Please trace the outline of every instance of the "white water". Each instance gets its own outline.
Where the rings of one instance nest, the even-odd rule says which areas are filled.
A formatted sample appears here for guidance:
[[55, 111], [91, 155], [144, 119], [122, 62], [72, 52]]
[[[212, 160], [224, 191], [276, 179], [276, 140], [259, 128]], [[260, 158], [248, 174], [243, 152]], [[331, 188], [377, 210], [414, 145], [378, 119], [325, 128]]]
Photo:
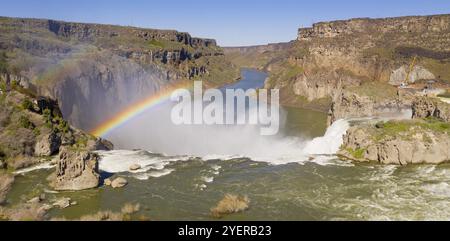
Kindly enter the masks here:
[[[129, 135], [137, 135], [140, 140], [141, 148], [164, 154], [158, 155], [143, 151], [133, 151], [121, 150], [109, 152], [99, 152], [102, 157], [100, 164], [100, 169], [109, 173], [124, 172], [129, 172], [129, 167], [133, 164], [141, 165], [142, 169], [130, 173], [141, 173], [137, 178], [146, 179], [170, 174], [173, 170], [164, 168], [170, 163], [176, 161], [185, 161], [191, 158], [200, 158], [205, 161], [212, 160], [227, 160], [239, 158], [247, 158], [259, 162], [266, 162], [272, 165], [281, 165], [291, 163], [303, 164], [307, 162], [313, 162], [320, 165], [328, 165], [351, 166], [351, 163], [339, 160], [335, 156], [343, 142], [343, 137], [350, 126], [349, 121], [385, 121], [393, 119], [409, 119], [411, 115], [411, 110], [403, 110], [395, 113], [391, 112], [381, 116], [362, 118], [345, 119], [338, 120], [328, 127], [324, 135], [311, 140], [300, 137], [284, 136], [260, 136], [258, 126], [247, 125], [239, 126], [207, 126], [203, 125], [197, 126], [178, 126], [173, 129], [167, 128], [168, 122], [152, 122], [157, 128], [151, 128], [151, 133], [146, 134], [147, 129], [141, 130], [138, 135], [133, 129], [124, 128], [119, 133]], [[152, 120], [147, 116], [142, 118], [147, 121]], [[152, 145], [156, 141], [161, 144]]]
[[[338, 151], [343, 140], [343, 136], [349, 127], [348, 121], [344, 120], [338, 120], [331, 125], [323, 136], [308, 140], [297, 137], [268, 137], [256, 135], [252, 128], [248, 129], [242, 127], [239, 131], [240, 133], [237, 140], [246, 140], [245, 145], [228, 152], [227, 143], [222, 141], [231, 134], [228, 132], [217, 132], [209, 137], [214, 139], [213, 143], [217, 147], [223, 146], [219, 154], [194, 155], [191, 153], [184, 153], [188, 155], [162, 155], [140, 150], [133, 151], [129, 150], [101, 151], [97, 152], [102, 156], [99, 166], [100, 170], [111, 173], [126, 172], [134, 173], [136, 178], [141, 179], [147, 179], [150, 177], [157, 177], [170, 174], [173, 170], [165, 168], [167, 165], [176, 161], [184, 161], [198, 157], [204, 160], [227, 160], [237, 158], [249, 158], [254, 161], [267, 162], [273, 165], [278, 165], [296, 162], [301, 164], [310, 161], [321, 165], [334, 164], [345, 164], [335, 160], [334, 154]], [[139, 164], [142, 168], [136, 171], [129, 171], [130, 166], [134, 164]], [[209, 176], [205, 182], [211, 182], [212, 180]], [[236, 133], [231, 129], [232, 135]], [[221, 137], [219, 134], [226, 135]]]
[[56, 166], [53, 163], [49, 162], [45, 162], [40, 164], [39, 164], [29, 167], [21, 169], [20, 169], [12, 173], [19, 175], [17, 174], [26, 174], [26, 173], [38, 170], [45, 169], [50, 169]]

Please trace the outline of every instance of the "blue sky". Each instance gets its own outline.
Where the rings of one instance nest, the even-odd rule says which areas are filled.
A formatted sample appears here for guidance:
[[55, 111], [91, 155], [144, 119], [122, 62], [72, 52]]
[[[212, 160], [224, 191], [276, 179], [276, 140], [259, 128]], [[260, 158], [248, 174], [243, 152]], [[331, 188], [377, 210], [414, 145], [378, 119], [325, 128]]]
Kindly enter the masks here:
[[297, 29], [302, 26], [306, 27], [317, 21], [324, 21], [357, 17], [381, 17], [415, 15], [424, 15], [450, 13], [450, 0], [350, 0], [318, 0], [312, 1], [290, 0], [194, 0], [84, 0], [0, 0], [0, 16], [23, 17], [43, 18], [82, 22], [104, 23], [166, 29], [174, 29], [191, 33], [193, 36], [215, 38], [221, 46], [237, 46], [261, 44], [289, 41], [296, 38]]

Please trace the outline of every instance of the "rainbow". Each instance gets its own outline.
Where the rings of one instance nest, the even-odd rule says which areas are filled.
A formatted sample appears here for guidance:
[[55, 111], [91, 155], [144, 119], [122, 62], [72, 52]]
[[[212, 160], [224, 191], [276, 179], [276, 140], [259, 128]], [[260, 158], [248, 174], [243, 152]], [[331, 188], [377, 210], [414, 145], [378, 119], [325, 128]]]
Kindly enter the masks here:
[[166, 101], [170, 99], [171, 94], [177, 89], [184, 88], [192, 88], [192, 82], [187, 81], [183, 81], [178, 84], [169, 86], [150, 96], [134, 103], [130, 105], [121, 111], [116, 114], [111, 118], [103, 122], [90, 131], [91, 134], [98, 137], [102, 137], [121, 126], [127, 122], [155, 106]]

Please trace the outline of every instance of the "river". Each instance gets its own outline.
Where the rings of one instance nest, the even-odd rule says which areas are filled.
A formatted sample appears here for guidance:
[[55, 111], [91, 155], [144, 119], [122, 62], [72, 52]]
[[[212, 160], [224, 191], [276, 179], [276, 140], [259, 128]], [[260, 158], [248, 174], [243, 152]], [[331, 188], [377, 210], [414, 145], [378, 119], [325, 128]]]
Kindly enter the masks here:
[[[223, 220], [417, 220], [450, 220], [450, 165], [419, 165], [403, 167], [391, 165], [355, 164], [338, 159], [328, 153], [346, 127], [344, 122], [326, 129], [326, 114], [304, 109], [284, 108], [284, 120], [280, 135], [270, 138], [259, 138], [250, 130], [205, 131], [197, 136], [199, 140], [190, 144], [196, 137], [184, 132], [178, 137], [168, 131], [166, 137], [161, 137], [162, 133], [154, 133], [154, 141], [144, 143], [142, 138], [138, 142], [118, 140], [124, 133], [111, 134], [112, 140], [119, 145], [120, 150], [99, 153], [103, 156], [100, 166], [105, 177], [114, 172], [130, 181], [126, 187], [119, 189], [104, 187], [92, 190], [56, 193], [50, 192], [45, 179], [53, 170], [38, 170], [19, 175], [8, 197], [12, 204], [28, 199], [39, 193], [47, 191], [47, 198], [70, 197], [79, 204], [62, 210], [54, 209], [50, 214], [55, 217], [75, 218], [101, 210], [119, 211], [125, 203], [141, 203], [140, 213], [154, 220], [214, 220], [208, 211], [227, 193], [246, 195], [250, 198], [250, 208], [244, 212], [226, 216]], [[264, 73], [244, 68], [241, 82], [227, 87], [240, 88], [261, 87], [266, 77]], [[126, 171], [132, 163], [140, 163], [144, 168], [136, 172]], [[166, 145], [147, 146], [159, 140], [180, 147], [171, 148]], [[137, 135], [131, 127], [123, 127], [123, 131], [133, 135]], [[188, 140], [181, 146], [176, 139]], [[137, 121], [129, 125], [141, 124], [143, 120]], [[145, 125], [150, 129], [155, 123]], [[203, 147], [205, 152], [198, 151]], [[143, 149], [131, 151], [136, 148]]]

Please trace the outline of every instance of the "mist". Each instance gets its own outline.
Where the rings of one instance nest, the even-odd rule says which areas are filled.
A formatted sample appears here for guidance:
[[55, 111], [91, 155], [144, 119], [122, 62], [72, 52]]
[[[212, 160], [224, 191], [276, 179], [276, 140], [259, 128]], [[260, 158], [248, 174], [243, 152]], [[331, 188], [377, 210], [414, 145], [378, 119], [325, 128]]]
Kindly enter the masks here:
[[[315, 138], [312, 142], [310, 138], [299, 136], [286, 136], [284, 131], [280, 131], [278, 135], [268, 136], [260, 135], [260, 125], [252, 125], [248, 124], [240, 125], [176, 125], [171, 122], [170, 114], [173, 103], [167, 102], [137, 117], [111, 132], [106, 138], [112, 141], [117, 149], [140, 149], [169, 156], [180, 155], [186, 155], [206, 158], [247, 157], [257, 161], [265, 161], [275, 163], [287, 163], [307, 159], [309, 155], [320, 154], [334, 154], [342, 142], [342, 136], [348, 127], [348, 123], [337, 122], [336, 127], [331, 128], [324, 137]], [[287, 113], [284, 109], [280, 109], [280, 129], [285, 128]]]

